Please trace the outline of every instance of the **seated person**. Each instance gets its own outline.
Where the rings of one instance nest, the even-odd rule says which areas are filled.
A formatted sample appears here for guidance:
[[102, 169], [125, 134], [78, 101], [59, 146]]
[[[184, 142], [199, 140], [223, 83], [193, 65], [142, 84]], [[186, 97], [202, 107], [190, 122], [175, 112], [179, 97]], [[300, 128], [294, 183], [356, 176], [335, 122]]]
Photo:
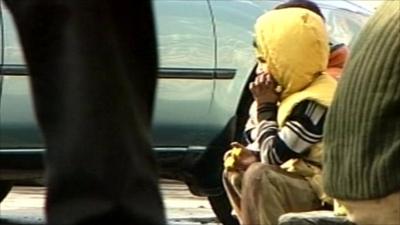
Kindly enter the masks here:
[[242, 224], [255, 224], [272, 225], [277, 224], [279, 216], [287, 212], [304, 211], [319, 209], [327, 198], [321, 188], [322, 147], [321, 143], [323, 127], [327, 110], [331, 102], [336, 86], [336, 80], [326, 73], [329, 54], [329, 43], [323, 20], [318, 14], [303, 8], [286, 8], [268, 12], [259, 18], [255, 26], [257, 59], [262, 72], [250, 86], [257, 109], [255, 115], [257, 122], [252, 132], [254, 143], [247, 147], [235, 142], [232, 145], [241, 151], [229, 151], [225, 157], [224, 185], [233, 207], [239, 219]]

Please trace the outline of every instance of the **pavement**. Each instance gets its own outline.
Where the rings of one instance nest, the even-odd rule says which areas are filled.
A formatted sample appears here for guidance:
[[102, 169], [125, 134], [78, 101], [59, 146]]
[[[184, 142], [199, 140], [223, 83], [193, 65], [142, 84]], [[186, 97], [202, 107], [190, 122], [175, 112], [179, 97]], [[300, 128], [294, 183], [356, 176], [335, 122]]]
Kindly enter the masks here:
[[[168, 223], [170, 225], [220, 225], [217, 220], [206, 198], [204, 197], [198, 197], [191, 194], [186, 186], [179, 182], [168, 180], [161, 180], [161, 191], [163, 195], [166, 211]], [[0, 204], [0, 225], [41, 225], [45, 224], [44, 209], [45, 191], [46, 191], [44, 187], [21, 186], [15, 186], [5, 200]]]

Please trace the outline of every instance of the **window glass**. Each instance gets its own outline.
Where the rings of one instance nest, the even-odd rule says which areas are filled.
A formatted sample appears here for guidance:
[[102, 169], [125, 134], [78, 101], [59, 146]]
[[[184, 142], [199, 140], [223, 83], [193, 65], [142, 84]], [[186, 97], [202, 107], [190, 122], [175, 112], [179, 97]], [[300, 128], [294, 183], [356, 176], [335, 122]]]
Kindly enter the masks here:
[[160, 0], [155, 2], [154, 6], [156, 18], [156, 25], [159, 60], [160, 67], [191, 68], [214, 68], [214, 38], [210, 12], [206, 1], [193, 0], [191, 1], [170, 1]]
[[25, 64], [24, 56], [21, 45], [19, 41], [18, 34], [12, 17], [9, 11], [5, 6], [3, 9], [3, 13], [4, 35], [4, 64], [7, 65], [18, 65]]
[[347, 45], [351, 43], [352, 39], [356, 37], [363, 27], [367, 21], [368, 17], [364, 15], [345, 11], [336, 9], [334, 10], [327, 9], [323, 9], [324, 15], [327, 21], [327, 28], [330, 35], [331, 41], [335, 43], [343, 43]]

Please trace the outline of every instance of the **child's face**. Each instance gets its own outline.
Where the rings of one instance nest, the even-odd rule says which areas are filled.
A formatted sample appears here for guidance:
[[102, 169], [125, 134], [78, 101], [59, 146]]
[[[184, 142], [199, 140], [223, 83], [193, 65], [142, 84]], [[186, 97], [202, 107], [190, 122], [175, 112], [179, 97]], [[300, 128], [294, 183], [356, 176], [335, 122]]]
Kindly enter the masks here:
[[260, 50], [258, 45], [254, 39], [253, 44], [253, 46], [255, 51], [256, 61], [257, 59], [256, 75], [264, 74], [268, 72], [267, 65], [267, 63]]

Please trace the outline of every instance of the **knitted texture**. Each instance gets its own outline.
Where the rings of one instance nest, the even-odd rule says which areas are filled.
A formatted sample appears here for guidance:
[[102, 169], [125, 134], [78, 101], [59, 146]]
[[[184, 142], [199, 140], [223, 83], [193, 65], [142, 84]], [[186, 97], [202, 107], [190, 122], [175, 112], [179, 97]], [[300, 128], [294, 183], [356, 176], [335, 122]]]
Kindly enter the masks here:
[[345, 67], [343, 76], [339, 82], [336, 94], [329, 112], [325, 126], [324, 182], [326, 192], [333, 197], [340, 199], [353, 200], [362, 200], [378, 198], [400, 190], [400, 1], [386, 1], [370, 19], [360, 34], [357, 41], [352, 49], [349, 61]]

